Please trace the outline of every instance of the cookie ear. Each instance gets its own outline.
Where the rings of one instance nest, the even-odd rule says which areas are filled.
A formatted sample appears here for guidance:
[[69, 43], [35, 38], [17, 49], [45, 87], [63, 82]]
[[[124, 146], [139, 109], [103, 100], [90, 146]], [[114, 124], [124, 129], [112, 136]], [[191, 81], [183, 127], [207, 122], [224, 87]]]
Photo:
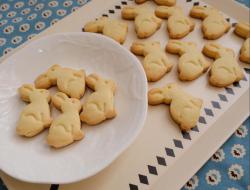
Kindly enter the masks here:
[[60, 68], [61, 68], [61, 66], [57, 64], [55, 64], [48, 69], [50, 71], [54, 71]]
[[55, 107], [60, 110], [61, 110], [61, 107], [62, 103], [68, 101], [69, 99], [67, 95], [61, 92], [57, 92], [52, 98], [52, 102]]
[[160, 6], [158, 6], [155, 11], [155, 15], [160, 18], [165, 19], [166, 19], [175, 13], [176, 10], [177, 12], [178, 8], [176, 7]]
[[142, 42], [134, 42], [131, 47], [130, 49], [131, 51], [132, 52], [137, 55], [143, 55], [145, 46], [146, 45]]
[[151, 89], [148, 93], [148, 103], [151, 105], [157, 105], [163, 103], [164, 99], [164, 95], [162, 91], [162, 89], [158, 88], [154, 88], [156, 89]]
[[96, 74], [92, 74], [86, 77], [86, 82], [87, 86], [93, 90], [95, 90], [95, 87], [98, 81], [101, 80], [99, 76]]
[[30, 102], [30, 98], [29, 97], [30, 93], [34, 91], [35, 89], [33, 85], [31, 84], [25, 84], [21, 86], [18, 90], [22, 100], [26, 102]]
[[220, 55], [219, 52], [222, 48], [219, 44], [215, 43], [209, 43], [205, 44], [205, 45], [202, 52], [207, 56], [213, 58], [217, 59]]
[[107, 20], [107, 18], [103, 17], [99, 18], [99, 19], [95, 21], [91, 21], [86, 24], [85, 23], [84, 30], [86, 32], [90, 32], [101, 33], [103, 30], [104, 25]]
[[123, 19], [132, 20], [137, 16], [138, 12], [136, 8], [135, 7], [131, 7], [127, 6], [129, 7], [124, 7], [122, 10], [121, 15]]
[[185, 44], [184, 42], [177, 40], [169, 40], [169, 41], [166, 47], [166, 51], [173, 54], [177, 54], [182, 55], [185, 51], [185, 47], [184, 49]]
[[148, 0], [135, 0], [135, 3], [140, 4], [141, 4], [147, 1]]
[[208, 8], [207, 7], [199, 6], [193, 6], [193, 7], [190, 12], [190, 15], [191, 17], [203, 19], [208, 16], [208, 10], [207, 12]]
[[46, 89], [50, 88], [51, 84], [51, 82], [47, 75], [48, 74], [42, 74], [40, 75], [36, 78], [36, 79], [34, 83], [35, 83], [35, 87], [38, 88]]

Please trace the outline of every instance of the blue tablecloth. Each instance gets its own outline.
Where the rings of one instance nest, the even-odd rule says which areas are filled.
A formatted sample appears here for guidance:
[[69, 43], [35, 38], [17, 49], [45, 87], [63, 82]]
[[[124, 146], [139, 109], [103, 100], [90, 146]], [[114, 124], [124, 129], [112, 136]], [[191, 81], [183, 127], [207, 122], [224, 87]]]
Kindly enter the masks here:
[[[34, 36], [46, 28], [52, 25], [60, 19], [74, 11], [81, 6], [85, 4], [88, 0], [19, 0], [21, 1], [13, 0], [0, 0], [0, 57]], [[250, 188], [249, 163], [249, 140], [250, 118], [244, 122], [232, 136], [212, 157], [186, 184], [182, 189], [193, 190], [207, 190], [211, 189], [216, 190], [245, 190]], [[7, 190], [7, 188], [0, 178], [0, 190]], [[240, 2], [250, 7], [250, 0], [237, 0]]]

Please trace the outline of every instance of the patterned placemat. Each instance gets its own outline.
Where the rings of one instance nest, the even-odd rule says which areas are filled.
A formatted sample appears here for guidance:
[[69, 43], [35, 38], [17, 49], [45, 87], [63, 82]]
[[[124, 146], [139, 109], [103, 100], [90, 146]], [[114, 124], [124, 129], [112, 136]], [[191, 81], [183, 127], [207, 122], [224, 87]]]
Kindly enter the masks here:
[[[59, 20], [74, 11], [88, 2], [88, 0], [67, 0], [63, 1], [55, 0], [24, 0], [20, 1], [12, 0], [0, 0], [0, 57], [9, 52], [26, 41], [30, 39], [48, 27], [54, 24]], [[232, 136], [210, 159], [186, 184], [182, 189], [194, 190], [195, 189], [208, 189], [219, 190], [223, 189], [234, 190], [243, 190], [250, 188], [249, 175], [249, 140], [250, 118], [243, 123]], [[250, 7], [250, 0], [237, 0], [240, 2]], [[6, 190], [7, 188], [0, 178], [0, 190]], [[58, 189], [60, 185], [52, 185], [50, 189]]]

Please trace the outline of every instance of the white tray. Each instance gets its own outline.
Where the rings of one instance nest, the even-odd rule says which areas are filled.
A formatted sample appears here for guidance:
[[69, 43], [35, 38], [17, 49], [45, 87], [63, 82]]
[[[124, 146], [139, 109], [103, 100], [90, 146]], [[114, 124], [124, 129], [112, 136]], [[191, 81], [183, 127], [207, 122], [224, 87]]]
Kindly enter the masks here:
[[[176, 124], [170, 118], [168, 112], [168, 106], [149, 106], [147, 121], [142, 132], [133, 144], [116, 160], [111, 165], [95, 176], [77, 183], [60, 186], [60, 189], [67, 189], [110, 190], [117, 189], [121, 190], [129, 189], [133, 190], [140, 189], [148, 189], [161, 190], [167, 188], [173, 190], [181, 188], [184, 184], [210, 157], [226, 140], [247, 117], [249, 113], [249, 74], [245, 73], [245, 78], [237, 84], [221, 89], [211, 87], [207, 81], [207, 75], [204, 75], [198, 79], [192, 82], [180, 82], [177, 78], [176, 68], [177, 60], [177, 56], [168, 55], [175, 65], [174, 69], [161, 80], [154, 83], [150, 83], [149, 88], [157, 86], [161, 86], [169, 82], [177, 82], [186, 90], [195, 95], [203, 98], [204, 103], [199, 122], [196, 127], [188, 133], [182, 134]], [[93, 0], [78, 11], [70, 15], [42, 33], [38, 37], [55, 33], [81, 31], [83, 26], [87, 21], [92, 20], [104, 14], [108, 15], [109, 17], [120, 18], [120, 12], [121, 8], [127, 5], [133, 5], [134, 1], [128, 0], [116, 1], [114, 0], [104, 1]], [[248, 13], [247, 9], [230, 0], [205, 0], [205, 2], [216, 7], [231, 16], [226, 16], [232, 24], [238, 22], [234, 18], [246, 21]], [[233, 34], [233, 28], [228, 33], [217, 41], [228, 47], [233, 48], [237, 54], [244, 40]], [[205, 42], [200, 31], [200, 25], [201, 21], [195, 19], [196, 25], [195, 30], [182, 40], [196, 42], [201, 50]], [[166, 32], [166, 20], [159, 31], [147, 40], [157, 40], [161, 42], [162, 48], [164, 48], [168, 39]], [[21, 190], [34, 185], [17, 181], [3, 174], [1, 175], [4, 181], [15, 189]], [[206, 4], [196, 0], [177, 0], [177, 3], [182, 6], [187, 14], [193, 5], [199, 3], [201, 6]], [[133, 21], [124, 21], [129, 23], [129, 34], [124, 45], [129, 48], [132, 42], [137, 39], [134, 30]], [[36, 189], [46, 189], [48, 185], [36, 185]], [[220, 109], [213, 105], [212, 102], [216, 102], [220, 104]], [[152, 8], [156, 6], [153, 2], [147, 2]], [[248, 66], [246, 64], [240, 63], [244, 69]], [[249, 67], [245, 71], [249, 72]]]

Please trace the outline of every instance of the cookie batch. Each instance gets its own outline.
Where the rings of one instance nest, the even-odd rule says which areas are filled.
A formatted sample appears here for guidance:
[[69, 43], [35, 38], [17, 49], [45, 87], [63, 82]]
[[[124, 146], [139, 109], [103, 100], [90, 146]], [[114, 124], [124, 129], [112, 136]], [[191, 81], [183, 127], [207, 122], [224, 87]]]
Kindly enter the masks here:
[[[32, 137], [42, 132], [44, 129], [49, 128], [47, 144], [55, 148], [59, 148], [64, 147], [74, 142], [84, 138], [84, 133], [81, 129], [81, 122], [91, 125], [96, 125], [108, 119], [112, 119], [116, 116], [116, 112], [114, 102], [114, 98], [116, 87], [115, 81], [105, 79], [96, 74], [91, 74], [86, 76], [84, 70], [77, 70], [70, 68], [65, 68], [58, 65], [52, 65], [47, 71], [36, 78], [35, 85], [31, 84], [25, 84], [20, 87], [18, 91], [22, 100], [29, 103], [22, 111], [18, 120], [16, 130], [17, 134], [26, 137]], [[52, 119], [50, 103], [51, 101], [53, 106], [62, 113], [55, 118]], [[84, 100], [83, 105], [80, 101], [84, 94], [86, 86], [94, 91]], [[53, 86], [56, 86], [58, 90], [53, 96], [50, 95], [50, 91], [48, 89]]]
[[[185, 14], [181, 7], [176, 5], [176, 0], [154, 0], [156, 7], [154, 12], [142, 5], [146, 0], [135, 0], [135, 3], [140, 5], [134, 6], [127, 6], [122, 9], [120, 17], [124, 20], [134, 20], [136, 38], [145, 40], [132, 42], [130, 49], [133, 54], [144, 57], [142, 63], [148, 82], [156, 82], [162, 79], [172, 68], [174, 64], [171, 62], [166, 53], [179, 55], [177, 67], [178, 77], [180, 81], [192, 81], [197, 80], [202, 75], [208, 73], [208, 80], [209, 84], [215, 87], [226, 87], [243, 79], [244, 75], [242, 70], [238, 62], [236, 54], [232, 49], [225, 47], [214, 41], [222, 37], [230, 30], [231, 26], [220, 11], [212, 7], [202, 6], [193, 6], [189, 12], [189, 16]], [[181, 130], [186, 131], [195, 127], [199, 117], [203, 101], [182, 90], [177, 84], [170, 83], [163, 87], [151, 89], [148, 93], [148, 103], [151, 105], [166, 104], [170, 104], [170, 114], [173, 120], [179, 125]], [[238, 23], [235, 28], [235, 34], [245, 40], [239, 52], [239, 60], [246, 63], [250, 63], [250, 25], [247, 23]], [[196, 42], [181, 40], [194, 30], [196, 18], [202, 20], [201, 27], [201, 31], [205, 39], [213, 41], [207, 42], [202, 49], [199, 49]], [[167, 25], [166, 29], [169, 40], [166, 44], [165, 51], [161, 43], [158, 41], [147, 40], [147, 38], [155, 34], [162, 24], [166, 19]], [[114, 38], [117, 34], [126, 39], [126, 36], [117, 30], [113, 30], [115, 34], [110, 38]], [[92, 22], [88, 22], [83, 28], [89, 27]], [[125, 22], [116, 20], [121, 23]], [[211, 59], [209, 61], [206, 57]]]
[[[121, 14], [122, 20], [104, 17], [101, 17], [85, 24], [83, 31], [88, 32], [100, 33], [111, 38], [121, 44], [125, 42], [128, 31], [128, 25], [125, 19], [134, 23], [135, 33], [138, 39], [145, 39], [142, 41], [135, 41], [131, 44], [130, 49], [133, 54], [143, 57], [142, 63], [148, 82], [156, 82], [162, 79], [172, 68], [174, 64], [171, 62], [166, 53], [178, 55], [177, 74], [180, 81], [192, 81], [197, 80], [202, 75], [208, 73], [208, 80], [210, 85], [221, 88], [228, 86], [243, 79], [244, 75], [239, 65], [236, 54], [232, 49], [225, 47], [214, 41], [227, 33], [231, 27], [220, 11], [212, 7], [195, 6], [190, 10], [189, 15], [185, 15], [181, 7], [176, 5], [176, 0], [153, 0], [157, 6], [155, 11], [150, 11], [146, 6], [140, 5], [148, 0], [135, 0], [136, 6], [127, 6], [122, 9]], [[47, 143], [54, 148], [61, 148], [84, 138], [84, 133], [81, 128], [81, 122], [90, 125], [96, 125], [108, 119], [114, 118], [117, 114], [115, 109], [114, 100], [116, 85], [113, 80], [105, 79], [96, 74], [86, 75], [84, 70], [77, 70], [70, 68], [65, 68], [58, 65], [52, 65], [47, 71], [36, 78], [34, 85], [30, 84], [25, 84], [19, 88], [19, 93], [22, 100], [29, 103], [23, 110], [20, 115], [16, 130], [17, 134], [27, 137], [32, 137], [40, 133], [47, 128], [49, 128]], [[151, 105], [165, 104], [170, 105], [169, 112], [172, 118], [180, 127], [181, 131], [187, 131], [195, 127], [199, 118], [203, 100], [188, 93], [182, 89], [175, 83], [169, 83], [162, 87], [150, 89], [148, 93], [148, 103]], [[238, 23], [235, 28], [234, 33], [245, 40], [239, 52], [239, 60], [246, 63], [250, 63], [250, 25], [247, 23]], [[202, 19], [201, 30], [204, 38], [208, 40], [213, 40], [204, 45], [203, 49], [199, 49], [196, 42], [181, 40], [195, 29], [195, 19]], [[155, 34], [160, 28], [163, 22], [167, 22], [166, 34], [170, 39], [164, 48], [160, 42], [147, 40], [151, 36]], [[50, 103], [62, 113], [56, 118], [51, 117]], [[93, 91], [81, 104], [80, 100], [84, 95], [86, 86]], [[58, 92], [51, 97], [49, 90], [52, 86], [57, 86]], [[205, 56], [212, 59], [209, 62]]]

